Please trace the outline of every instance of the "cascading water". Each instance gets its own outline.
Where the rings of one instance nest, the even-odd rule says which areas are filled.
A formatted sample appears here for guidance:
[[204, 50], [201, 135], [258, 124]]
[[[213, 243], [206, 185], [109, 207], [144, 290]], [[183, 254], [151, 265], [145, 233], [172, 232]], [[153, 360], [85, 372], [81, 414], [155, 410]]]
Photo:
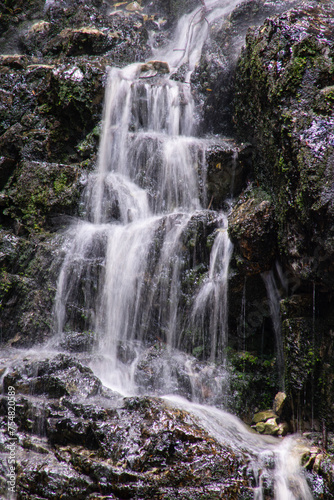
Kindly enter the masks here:
[[[175, 44], [167, 48], [164, 60], [131, 65], [123, 69], [112, 68], [109, 72], [97, 172], [89, 177], [85, 197], [85, 222], [81, 222], [68, 232], [71, 239], [60, 275], [56, 301], [56, 330], [60, 336], [66, 327], [91, 329], [98, 336], [99, 348], [105, 359], [94, 368], [105, 383], [121, 391], [135, 388], [133, 368], [141, 351], [141, 346], [158, 340], [164, 342], [168, 349], [177, 348], [187, 329], [197, 330], [204, 343], [210, 339], [210, 360], [214, 362], [226, 344], [227, 273], [231, 247], [226, 230], [226, 218], [220, 214], [214, 215], [219, 229], [213, 246], [208, 276], [194, 302], [192, 314], [190, 304], [188, 321], [180, 284], [180, 277], [186, 266], [183, 248], [186, 233], [193, 218], [203, 212], [202, 205], [206, 203], [205, 180], [205, 149], [211, 143], [209, 139], [194, 137], [196, 128], [194, 104], [189, 85], [170, 79], [170, 70], [187, 62], [190, 73], [198, 59], [210, 20], [227, 12], [236, 1], [222, 7], [215, 7], [216, 2], [208, 2], [209, 9], [204, 13], [202, 9], [185, 17], [179, 26]], [[128, 359], [119, 356], [120, 346], [128, 351]], [[188, 32], [202, 34], [192, 41], [187, 38]], [[181, 58], [172, 48], [184, 47]], [[204, 331], [208, 314], [210, 335]]]
[[[211, 344], [210, 360], [215, 361], [223, 352], [227, 345], [227, 298], [228, 266], [230, 261], [232, 250], [232, 246], [227, 233], [227, 221], [225, 217], [222, 217], [222, 228], [219, 229], [212, 248], [210, 259], [210, 265], [207, 279], [201, 287], [197, 295], [194, 305], [193, 315], [195, 322], [199, 316], [202, 320], [202, 327], [204, 330], [204, 322], [208, 320], [209, 330], [213, 336]], [[209, 310], [209, 318], [205, 314]]]
[[[227, 233], [226, 216], [201, 208], [206, 205], [205, 178], [205, 150], [212, 140], [197, 137], [194, 104], [189, 84], [173, 81], [169, 75], [182, 65], [187, 64], [187, 83], [199, 57], [211, 22], [232, 10], [238, 1], [207, 1], [206, 8], [199, 8], [180, 20], [174, 42], [164, 51], [154, 55], [159, 60], [109, 70], [97, 171], [89, 176], [84, 197], [84, 219], [71, 228], [66, 235], [65, 256], [59, 279], [55, 308], [56, 328], [58, 339], [65, 335], [66, 329], [91, 330], [97, 337], [97, 353], [91, 367], [106, 385], [124, 394], [149, 392], [160, 395], [168, 393], [187, 395], [197, 401], [222, 402], [221, 394], [226, 386], [226, 371], [213, 364], [218, 361], [223, 366], [222, 352], [227, 343], [227, 295], [228, 269], [232, 248]], [[197, 217], [212, 218], [217, 229], [206, 277], [189, 303], [184, 297], [180, 284], [181, 278], [187, 269], [186, 254], [184, 247], [188, 232]], [[213, 436], [243, 450], [248, 449], [259, 470], [262, 466], [261, 455], [267, 451], [267, 444], [258, 436], [252, 436], [235, 418], [214, 408], [204, 407], [172, 398], [174, 404], [179, 404], [196, 415]], [[288, 493], [284, 498], [311, 498], [306, 484], [296, 467], [295, 474], [303, 485], [295, 496], [285, 475], [281, 482]], [[186, 344], [189, 353], [198, 348], [210, 362], [194, 367], [193, 357], [176, 350]], [[192, 390], [185, 394], [179, 379], [188, 379]], [[281, 483], [276, 480], [276, 498], [283, 499]], [[276, 444], [270, 444], [270, 454], [281, 456]], [[256, 498], [263, 498], [260, 485], [254, 494]], [[156, 349], [152, 355], [151, 346]]]

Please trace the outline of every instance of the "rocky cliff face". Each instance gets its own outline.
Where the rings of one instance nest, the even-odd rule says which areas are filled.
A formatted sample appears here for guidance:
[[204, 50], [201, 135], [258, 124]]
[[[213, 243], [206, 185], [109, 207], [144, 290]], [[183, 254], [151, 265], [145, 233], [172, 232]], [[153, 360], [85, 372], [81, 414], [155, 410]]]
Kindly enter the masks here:
[[158, 22], [158, 15], [153, 8], [146, 13], [130, 3], [127, 10], [120, 11], [114, 5], [101, 2], [12, 2], [2, 4], [1, 10], [0, 59], [0, 137], [1, 237], [1, 318], [2, 340], [22, 344], [29, 344], [45, 339], [52, 330], [52, 308], [57, 272], [57, 242], [54, 237], [56, 231], [68, 224], [68, 217], [78, 214], [78, 203], [85, 181], [86, 172], [95, 167], [107, 64], [123, 65], [147, 58], [151, 50], [148, 44], [148, 28], [157, 35], [157, 45], [161, 36], [160, 23], [167, 23], [167, 18]]
[[[294, 399], [302, 418], [309, 419], [312, 411], [332, 425], [333, 415], [331, 354], [333, 347], [333, 307], [332, 302], [333, 278], [333, 150], [333, 105], [331, 99], [334, 66], [333, 9], [331, 2], [308, 2], [280, 16], [267, 20], [262, 27], [249, 32], [237, 67], [235, 95], [235, 118], [238, 136], [253, 143], [253, 183], [261, 187], [271, 199], [272, 218], [277, 228], [277, 249], [273, 252], [274, 236], [267, 230], [271, 246], [262, 243], [262, 253], [281, 263], [286, 291], [281, 307], [286, 363], [286, 384]], [[258, 249], [255, 243], [246, 255], [247, 237], [240, 232], [236, 235], [235, 215], [232, 215], [231, 237], [236, 241], [242, 260], [238, 267], [251, 262]], [[268, 216], [264, 214], [260, 223], [254, 209], [251, 216], [255, 224], [264, 229]], [[299, 405], [307, 394], [307, 404]], [[239, 215], [240, 207], [233, 210]], [[241, 215], [244, 223], [248, 218]], [[264, 201], [256, 207], [263, 206]]]
[[[334, 13], [331, 2], [250, 0], [241, 3], [229, 17], [214, 25], [192, 80], [196, 101], [202, 107], [202, 129], [229, 136], [224, 147], [207, 151], [209, 208], [229, 210], [229, 233], [234, 245], [230, 279], [229, 360], [231, 375], [231, 397], [227, 403], [249, 422], [254, 409], [270, 407], [276, 391], [284, 384], [288, 397], [289, 430], [324, 430], [323, 446], [327, 430], [333, 430], [334, 401], [333, 232], [333, 191]], [[52, 336], [52, 310], [61, 257], [61, 232], [81, 211], [80, 198], [88, 174], [96, 165], [107, 66], [120, 66], [152, 57], [152, 48], [165, 44], [178, 17], [200, 3], [193, 0], [123, 2], [95, 0], [7, 1], [0, 6], [0, 264], [0, 328], [2, 345], [16, 347], [31, 346]], [[240, 458], [210, 439], [186, 415], [168, 410], [162, 402], [135, 400], [114, 404], [114, 395], [104, 393], [99, 381], [73, 357], [50, 358], [43, 364], [26, 362], [7, 373], [6, 385], [16, 384], [20, 393], [20, 463], [24, 464], [29, 450], [35, 463], [30, 475], [19, 476], [22, 498], [53, 498], [40, 466], [52, 468], [56, 461], [62, 464], [53, 480], [72, 498], [95, 498], [99, 496], [141, 498], [154, 488], [154, 494], [174, 498], [172, 489], [184, 488], [186, 498], [200, 498], [199, 487], [208, 469], [214, 470], [212, 477], [204, 479], [212, 490], [226, 488], [226, 498], [247, 498], [249, 478]], [[198, 220], [186, 248], [190, 270], [183, 282], [185, 301], [208, 267], [211, 238], [207, 225]], [[110, 443], [118, 449], [133, 448], [138, 456], [128, 463], [121, 451], [111, 458], [104, 442], [116, 427], [125, 433], [139, 422], [151, 422], [156, 417], [165, 423], [153, 431], [142, 426], [141, 435], [127, 436], [122, 443]], [[308, 469], [318, 468], [323, 498], [332, 498], [333, 476], [330, 463], [317, 448], [306, 460]], [[84, 332], [73, 332], [65, 348], [75, 352], [93, 344]], [[279, 381], [277, 335], [283, 337], [284, 377]], [[201, 459], [201, 453], [217, 457], [203, 461], [196, 472], [178, 461]], [[241, 473], [230, 485], [221, 470], [221, 463]], [[116, 486], [97, 491], [94, 484], [106, 477]], [[101, 403], [94, 399], [95, 409], [86, 401], [72, 402], [78, 395], [104, 399]], [[0, 412], [4, 424], [7, 407], [3, 397]], [[50, 399], [43, 407], [35, 401], [41, 395]], [[233, 193], [235, 199], [231, 209], [224, 200]], [[272, 306], [275, 300], [280, 303], [276, 314]], [[164, 442], [157, 451], [154, 443]]]

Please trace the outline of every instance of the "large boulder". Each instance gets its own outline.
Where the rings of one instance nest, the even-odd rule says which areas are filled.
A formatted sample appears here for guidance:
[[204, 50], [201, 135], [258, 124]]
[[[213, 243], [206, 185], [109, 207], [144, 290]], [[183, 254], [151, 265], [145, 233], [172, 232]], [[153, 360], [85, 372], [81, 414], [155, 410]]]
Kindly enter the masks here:
[[[16, 445], [17, 477], [16, 486], [18, 495], [22, 498], [50, 499], [59, 494], [64, 498], [97, 498], [102, 494], [111, 498], [127, 498], [174, 497], [180, 492], [186, 499], [218, 498], [223, 490], [225, 498], [248, 498], [248, 492], [255, 479], [246, 454], [240, 450], [233, 450], [229, 439], [215, 439], [205, 430], [196, 416], [183, 409], [161, 399], [142, 397], [123, 398], [105, 388], [88, 367], [76, 359], [64, 354], [55, 355], [41, 352], [9, 359], [4, 353], [4, 359], [0, 366], [0, 373], [6, 373], [3, 379], [3, 392], [11, 394], [15, 386], [15, 426], [12, 431], [18, 439]], [[3, 394], [0, 399], [0, 423], [7, 426], [8, 398]], [[3, 466], [0, 470], [0, 493], [6, 496], [6, 485], [7, 461], [2, 459]], [[5, 433], [0, 442], [0, 457], [5, 458], [11, 442], [10, 434]]]
[[0, 232], [0, 260], [1, 264], [0, 283], [0, 297], [1, 315], [0, 326], [2, 330], [2, 343], [6, 344], [8, 342], [12, 345], [32, 345], [45, 340], [49, 337], [53, 327], [52, 313], [54, 296], [56, 289], [56, 282], [59, 270], [59, 261], [56, 257], [59, 246], [59, 242], [53, 235], [40, 233], [29, 237], [21, 236], [15, 236], [11, 231], [3, 229]]
[[251, 189], [239, 198], [239, 202], [234, 207], [229, 216], [229, 234], [232, 241], [236, 247], [237, 256], [236, 260], [238, 269], [245, 275], [251, 275], [270, 270], [273, 266], [277, 252], [276, 225], [274, 207], [271, 198], [264, 192], [259, 189]]
[[78, 182], [80, 171], [76, 165], [61, 165], [53, 163], [39, 162], [22, 162], [14, 177], [9, 184], [6, 194], [6, 199], [7, 209], [5, 213], [18, 221], [22, 221], [25, 226], [36, 231], [44, 226], [46, 222], [46, 218], [54, 216], [58, 214], [74, 213], [80, 191], [80, 182]]

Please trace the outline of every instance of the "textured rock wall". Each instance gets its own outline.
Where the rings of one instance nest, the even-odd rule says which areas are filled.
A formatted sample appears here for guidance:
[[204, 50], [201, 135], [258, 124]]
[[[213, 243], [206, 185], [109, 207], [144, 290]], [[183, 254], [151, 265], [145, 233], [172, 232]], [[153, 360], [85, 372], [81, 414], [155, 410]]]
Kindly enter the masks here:
[[[269, 403], [278, 386], [275, 364], [275, 344], [267, 294], [261, 273], [273, 271], [282, 297], [282, 315], [287, 361], [286, 374], [287, 386], [297, 402], [305, 392], [310, 402], [302, 417], [310, 421], [313, 403], [320, 410], [318, 417], [331, 421], [332, 353], [333, 318], [331, 296], [333, 281], [333, 234], [332, 97], [333, 73], [332, 14], [330, 2], [303, 3], [258, 0], [243, 2], [230, 16], [213, 26], [200, 63], [193, 76], [196, 99], [203, 109], [203, 128], [233, 134], [233, 126], [244, 144], [237, 145], [232, 141], [221, 149], [208, 152], [208, 182], [210, 206], [217, 209], [226, 208], [225, 200], [233, 180], [233, 195], [242, 192], [229, 217], [231, 237], [235, 247], [230, 280], [230, 336], [231, 358], [235, 375], [233, 383], [241, 396], [234, 406], [245, 415], [255, 407], [261, 385], [260, 405]], [[129, 2], [121, 12], [115, 2], [67, 2], [7, 2], [1, 6], [0, 39], [0, 126], [1, 283], [0, 287], [2, 340], [18, 344], [32, 343], [46, 338], [52, 329], [51, 314], [61, 239], [54, 236], [79, 210], [78, 203], [87, 172], [95, 166], [107, 65], [123, 65], [150, 57], [149, 32], [155, 47], [166, 41], [178, 15], [194, 7], [194, 2]], [[264, 23], [262, 27], [250, 31], [235, 74], [238, 54], [249, 26]], [[289, 12], [264, 22], [267, 17], [293, 6]], [[253, 391], [248, 410], [246, 400], [251, 386]], [[232, 101], [235, 93], [235, 114], [232, 118]], [[314, 377], [323, 384], [314, 388]]]
[[[289, 430], [333, 427], [334, 395], [333, 247], [333, 14], [331, 2], [301, 2], [250, 0], [244, 2], [228, 18], [213, 26], [201, 61], [192, 78], [197, 99], [203, 110], [203, 128], [233, 136], [235, 129], [243, 145], [229, 141], [227, 147], [207, 152], [210, 207], [227, 209], [224, 199], [230, 194], [231, 181], [235, 182], [233, 194], [239, 196], [229, 215], [230, 235], [235, 247], [230, 279], [230, 342], [231, 391], [230, 406], [250, 422], [254, 407], [269, 408], [279, 385], [275, 363], [275, 340], [263, 273], [273, 272], [281, 295], [281, 315], [286, 361], [285, 377], [291, 421]], [[129, 2], [121, 12], [114, 1], [86, 0], [33, 1], [7, 0], [0, 5], [0, 163], [0, 318], [1, 342], [12, 346], [29, 345], [48, 339], [53, 326], [51, 314], [60, 259], [61, 231], [79, 211], [78, 202], [88, 172], [95, 167], [107, 65], [121, 65], [150, 57], [149, 31], [155, 47], [165, 43], [178, 16], [197, 2], [180, 0]], [[77, 355], [15, 362], [6, 374], [4, 389], [14, 383], [18, 390], [19, 484], [21, 498], [53, 498], [56, 491], [62, 498], [133, 497], [156, 497], [221, 498], [250, 498], [254, 478], [240, 458], [207, 436], [185, 412], [170, 409], [155, 400], [138, 399], [115, 403], [114, 395], [106, 393], [99, 380], [77, 359]], [[210, 240], [205, 223], [197, 219], [186, 243], [191, 270], [184, 278], [185, 301], [207, 267]], [[305, 458], [308, 470], [317, 469], [320, 475], [313, 479], [319, 498], [333, 499], [332, 462], [317, 448]], [[94, 342], [85, 332], [76, 332], [67, 338], [65, 348], [76, 353]], [[1, 426], [6, 426], [7, 400], [2, 396], [0, 403]], [[248, 32], [246, 46], [236, 63], [249, 24], [262, 26]], [[292, 11], [264, 22], [265, 18], [295, 5]], [[0, 376], [8, 369], [9, 361], [5, 358], [0, 367]], [[143, 364], [141, 377], [148, 376]], [[333, 439], [327, 441], [333, 452]], [[203, 494], [203, 483], [210, 493]], [[25, 471], [27, 460], [32, 467]]]
[[[333, 305], [332, 301], [333, 281], [333, 189], [334, 183], [333, 144], [333, 109], [332, 94], [334, 79], [334, 41], [333, 6], [329, 1], [305, 3], [278, 17], [266, 20], [263, 27], [249, 31], [237, 68], [235, 96], [235, 122], [239, 137], [253, 144], [253, 181], [270, 197], [273, 216], [277, 229], [277, 242], [267, 233], [272, 246], [263, 245], [263, 253], [269, 258], [273, 245], [278, 244], [274, 257], [282, 264], [285, 298], [282, 304], [282, 324], [286, 361], [286, 386], [292, 395], [297, 418], [310, 421], [312, 415], [333, 425], [334, 408], [331, 388], [333, 383]], [[249, 263], [251, 259], [245, 253], [246, 237], [241, 233], [239, 239], [234, 224], [230, 234], [238, 245], [241, 258]], [[260, 223], [253, 214], [254, 227], [265, 228], [266, 216]]]
[[157, 13], [152, 6], [149, 15], [140, 9], [119, 11], [113, 5], [117, 2], [87, 1], [31, 2], [7, 1], [0, 5], [0, 90], [0, 225], [1, 270], [0, 289], [2, 342], [9, 341], [17, 345], [34, 343], [47, 337], [52, 330], [52, 306], [59, 262], [58, 253], [60, 243], [54, 232], [69, 224], [69, 218], [78, 214], [78, 203], [87, 172], [95, 166], [100, 129], [106, 69], [109, 64], [122, 65], [149, 57], [150, 49], [148, 43], [148, 28], [162, 37]]

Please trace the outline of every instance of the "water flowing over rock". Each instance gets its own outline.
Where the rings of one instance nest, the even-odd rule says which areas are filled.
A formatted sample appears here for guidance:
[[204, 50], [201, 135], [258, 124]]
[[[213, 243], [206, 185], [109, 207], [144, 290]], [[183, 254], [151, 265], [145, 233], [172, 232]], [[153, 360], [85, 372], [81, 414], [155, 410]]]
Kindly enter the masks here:
[[[8, 498], [9, 457], [15, 444], [16, 497], [39, 500], [53, 498], [152, 498], [294, 500], [333, 499], [333, 340], [331, 240], [332, 151], [332, 7], [329, 1], [213, 0], [119, 1], [83, 0], [9, 1], [0, 6], [0, 259], [0, 387], [0, 495]], [[15, 427], [9, 425], [15, 390]], [[248, 426], [225, 410], [239, 414]], [[297, 431], [305, 436], [285, 436]]]
[[[157, 60], [142, 64], [133, 64], [122, 69], [111, 68], [108, 78], [97, 172], [89, 177], [85, 197], [88, 222], [82, 222], [70, 229], [69, 237], [73, 240], [66, 254], [59, 280], [55, 304], [56, 330], [61, 338], [66, 327], [75, 330], [83, 327], [95, 333], [99, 339], [99, 348], [106, 361], [93, 366], [104, 383], [123, 392], [135, 391], [134, 369], [144, 345], [155, 341], [164, 342], [168, 349], [202, 350], [205, 357], [209, 349], [212, 363], [216, 360], [227, 343], [227, 281], [231, 247], [226, 230], [226, 219], [223, 215], [207, 212], [202, 209], [202, 203], [206, 204], [206, 173], [205, 150], [211, 141], [197, 136], [193, 99], [188, 84], [174, 81], [169, 78], [169, 68], [181, 63], [170, 45], [165, 54], [168, 65]], [[204, 284], [187, 297], [182, 289], [183, 276], [187, 270], [187, 256], [184, 250], [191, 242], [188, 235], [191, 227], [198, 217], [215, 219], [216, 234], [210, 233], [214, 240], [210, 260]], [[174, 46], [182, 42], [192, 25], [193, 14], [185, 16], [179, 27]], [[183, 57], [189, 59], [189, 71], [202, 44], [188, 41], [187, 53]], [[167, 380], [159, 385], [163, 394], [170, 385], [171, 368], [166, 365]], [[211, 17], [222, 15], [226, 10], [213, 7]], [[118, 357], [120, 344], [128, 356]], [[200, 18], [195, 23], [205, 26], [208, 22]]]

